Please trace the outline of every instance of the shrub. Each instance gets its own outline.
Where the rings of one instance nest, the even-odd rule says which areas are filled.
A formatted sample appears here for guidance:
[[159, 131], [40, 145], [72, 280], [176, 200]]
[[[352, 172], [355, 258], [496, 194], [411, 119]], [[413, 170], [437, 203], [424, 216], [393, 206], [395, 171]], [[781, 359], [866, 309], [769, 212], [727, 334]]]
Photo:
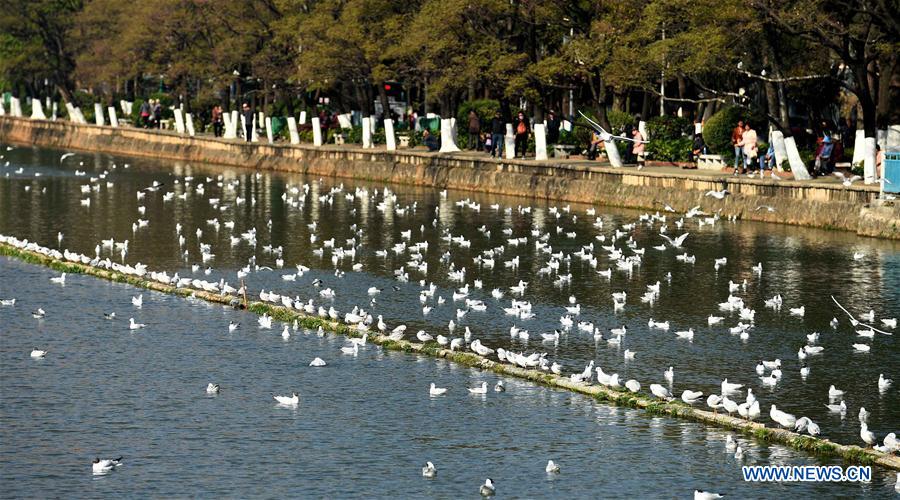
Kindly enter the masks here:
[[650, 135], [654, 138], [644, 148], [649, 159], [664, 161], [689, 161], [689, 156], [692, 144], [691, 137], [681, 137], [669, 139], [661, 139], [656, 136]]
[[490, 123], [496, 112], [500, 110], [500, 105], [498, 101], [489, 99], [481, 99], [483, 100], [466, 101], [459, 106], [457, 118], [457, 127], [460, 131], [464, 130], [468, 131], [468, 115], [470, 110], [474, 110], [481, 120], [481, 129], [484, 130], [490, 126]]
[[712, 154], [722, 155], [725, 159], [726, 163], [731, 162], [734, 158], [734, 153], [731, 138], [732, 132], [738, 121], [744, 118], [744, 111], [736, 107], [727, 107], [714, 114], [705, 124], [703, 130], [704, 140]]
[[633, 116], [627, 112], [615, 110], [611, 110], [607, 112], [607, 118], [613, 133], [621, 133], [627, 125], [637, 125], [634, 120]]
[[669, 115], [653, 117], [647, 123], [649, 137], [653, 140], [675, 140], [691, 135], [693, 131], [693, 125], [689, 119]]

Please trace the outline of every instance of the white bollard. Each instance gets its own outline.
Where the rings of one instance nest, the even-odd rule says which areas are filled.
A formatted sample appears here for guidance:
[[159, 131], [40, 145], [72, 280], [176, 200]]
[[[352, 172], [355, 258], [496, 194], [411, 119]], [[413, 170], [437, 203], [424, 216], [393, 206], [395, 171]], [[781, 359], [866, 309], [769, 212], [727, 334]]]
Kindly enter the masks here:
[[32, 110], [31, 119], [46, 119], [46, 115], [45, 115], [39, 99], [34, 99], [32, 102]]
[[783, 164], [787, 159], [787, 152], [785, 144], [785, 138], [782, 132], [778, 130], [773, 130], [770, 132], [770, 136], [772, 143], [776, 161], [776, 166], [779, 171], [783, 171]]
[[231, 138], [239, 138], [238, 131], [238, 127], [240, 126], [241, 122], [239, 118], [241, 116], [237, 110], [232, 110], [231, 115], [232, 131]]
[[393, 121], [392, 119], [384, 119], [385, 140], [386, 144], [386, 148], [388, 151], [392, 151], [396, 150], [396, 140], [394, 132]]
[[274, 138], [272, 126], [271, 121], [271, 117], [266, 117], [265, 120], [266, 135], [268, 143], [270, 144], [274, 143]]
[[226, 139], [231, 139], [235, 138], [233, 127], [233, 124], [230, 113], [224, 113], [222, 114], [224, 128], [222, 137]]
[[792, 137], [785, 137], [784, 141], [788, 159], [794, 179], [799, 180], [805, 180], [812, 179], [799, 153], [796, 143], [795, 138], [791, 136]]
[[[649, 140], [649, 133], [647, 129], [647, 124], [645, 121], [641, 120], [638, 125], [638, 130], [645, 141]], [[695, 130], [696, 132], [696, 128], [695, 126]]]
[[443, 153], [450, 152], [456, 152], [460, 151], [453, 138], [452, 123], [451, 119], [441, 119], [441, 146], [439, 152]]
[[504, 141], [505, 159], [515, 159], [515, 136], [513, 130], [513, 125], [510, 123], [506, 123], [506, 134], [504, 137]]
[[317, 117], [312, 117], [311, 124], [313, 132], [313, 136], [314, 146], [320, 147], [323, 143], [322, 133], [319, 118]]
[[6, 111], [2, 99], [0, 99], [0, 116], [4, 116], [6, 115]]
[[114, 106], [109, 106], [107, 111], [108, 111], [109, 118], [110, 124], [113, 127], [118, 127], [118, 122], [117, 117], [116, 110]]
[[52, 109], [51, 118], [52, 120], [56, 120], [58, 116], [58, 106], [57, 102], [53, 102], [52, 105]]
[[99, 126], [104, 126], [104, 121], [103, 108], [100, 103], [94, 103], [95, 124]]
[[615, 168], [619, 168], [623, 167], [623, 163], [620, 155], [614, 140], [610, 139], [611, 140], [604, 141], [605, 149], [607, 157], [611, 165]]
[[533, 128], [535, 140], [535, 160], [544, 161], [548, 160], [545, 128], [545, 124], [539, 123], [540, 124], [535, 124]]
[[362, 144], [363, 148], [373, 148], [372, 133], [372, 118], [367, 116], [362, 118]]
[[287, 118], [290, 140], [291, 144], [296, 145], [300, 142], [296, 119], [292, 116]]
[[185, 123], [187, 132], [190, 137], [195, 137], [195, 131], [194, 127], [191, 113], [185, 113]]
[[257, 142], [259, 141], [258, 130], [258, 125], [257, 116], [254, 116], [253, 119], [252, 129], [251, 134], [251, 138], [252, 142]]
[[864, 161], [863, 159], [864, 167], [864, 180], [865, 184], [872, 184], [877, 182], [876, 159], [876, 137], [866, 137], [865, 140]]
[[16, 117], [22, 117], [22, 113], [21, 106], [19, 99], [15, 97], [11, 97], [10, 102], [10, 112], [11, 116]]
[[307, 123], [306, 122], [307, 116], [307, 112], [305, 111], [301, 111], [301, 112], [298, 123], [302, 125]]
[[185, 128], [183, 112], [180, 108], [176, 107], [174, 110], [175, 128], [176, 133], [181, 134], [185, 134]]
[[857, 130], [854, 139], [854, 151], [853, 156], [851, 161], [851, 165], [855, 166], [862, 163], [864, 161], [865, 153], [865, 134], [864, 130]]

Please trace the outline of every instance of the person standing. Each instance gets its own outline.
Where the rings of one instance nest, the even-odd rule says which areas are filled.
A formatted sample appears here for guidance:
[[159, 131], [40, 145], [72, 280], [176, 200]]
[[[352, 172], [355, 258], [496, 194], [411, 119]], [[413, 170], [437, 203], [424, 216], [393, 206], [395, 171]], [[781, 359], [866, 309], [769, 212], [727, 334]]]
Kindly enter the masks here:
[[[740, 143], [745, 160], [744, 173], [747, 173], [748, 168], [754, 168], [758, 155], [758, 139], [756, 131], [751, 126], [749, 122], [744, 125]], [[737, 172], [735, 171], [735, 176]]]
[[147, 128], [150, 126], [151, 116], [151, 106], [152, 100], [145, 100], [141, 105], [139, 110], [141, 121], [141, 125], [143, 128]]
[[638, 128], [634, 127], [632, 131], [632, 137], [634, 140], [632, 147], [632, 157], [635, 162], [642, 160], [642, 156], [645, 151], [645, 145], [643, 142], [644, 139]]
[[480, 118], [474, 109], [469, 111], [468, 116], [468, 132], [469, 136], [468, 143], [468, 149], [472, 150], [476, 150], [479, 148]]
[[253, 132], [253, 128], [254, 114], [249, 104], [250, 103], [245, 102], [242, 107], [244, 120], [245, 134], [245, 138], [247, 142], [252, 142]]
[[213, 125], [214, 133], [214, 137], [221, 137], [223, 130], [223, 111], [221, 105], [217, 105], [212, 108], [211, 120]]
[[743, 149], [741, 145], [742, 137], [744, 130], [744, 122], [740, 119], [737, 125], [733, 130], [731, 140], [733, 145], [735, 158], [734, 163], [734, 174], [737, 175], [739, 167], [743, 165], [744, 158], [743, 155]]
[[547, 143], [552, 145], [558, 143], [560, 138], [560, 121], [555, 112], [551, 110], [548, 115], [547, 124]]
[[491, 139], [492, 145], [490, 153], [492, 157], [501, 157], [503, 152], [504, 139], [506, 131], [506, 126], [502, 118], [500, 111], [497, 111], [491, 123], [491, 132], [492, 130]]
[[514, 125], [515, 137], [515, 156], [525, 159], [527, 149], [529, 133], [529, 122], [522, 111], [519, 111]]

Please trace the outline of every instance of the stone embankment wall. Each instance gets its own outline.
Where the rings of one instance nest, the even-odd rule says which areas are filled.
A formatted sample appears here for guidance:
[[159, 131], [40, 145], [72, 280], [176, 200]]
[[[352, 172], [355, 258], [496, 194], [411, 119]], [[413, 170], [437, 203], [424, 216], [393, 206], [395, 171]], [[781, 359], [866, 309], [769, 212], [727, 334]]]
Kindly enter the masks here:
[[[476, 191], [568, 202], [575, 202], [662, 211], [664, 202], [681, 213], [699, 204], [707, 213], [721, 210], [722, 215], [736, 215], [743, 219], [852, 231], [867, 236], [900, 239], [900, 204], [877, 201], [878, 189], [873, 186], [856, 185], [847, 187], [832, 183], [798, 182], [712, 176], [699, 174], [654, 172], [652, 168], [642, 170], [548, 162], [505, 160], [407, 150], [393, 151], [347, 146], [324, 146], [253, 143], [204, 137], [189, 137], [161, 131], [81, 125], [60, 121], [33, 120], [3, 116], [0, 120], [0, 141], [66, 149], [75, 149], [302, 173], [311, 175], [362, 179], [371, 181]], [[727, 188], [732, 194], [721, 201], [705, 196], [706, 191]], [[763, 205], [773, 207], [775, 211], [757, 208]]]

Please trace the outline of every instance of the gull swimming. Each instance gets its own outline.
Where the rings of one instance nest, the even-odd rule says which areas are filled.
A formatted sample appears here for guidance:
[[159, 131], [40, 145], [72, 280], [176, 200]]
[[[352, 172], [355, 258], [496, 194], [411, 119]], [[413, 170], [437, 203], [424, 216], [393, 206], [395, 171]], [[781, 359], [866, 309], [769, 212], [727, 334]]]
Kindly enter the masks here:
[[427, 461], [425, 466], [422, 469], [422, 473], [423, 477], [431, 478], [435, 476], [437, 472], [435, 467], [433, 463], [429, 461]]
[[480, 486], [479, 493], [484, 497], [491, 496], [495, 494], [495, 487], [491, 478], [487, 478], [484, 483]]
[[326, 366], [326, 362], [320, 358], [316, 356], [309, 364], [310, 367], [322, 367]]
[[544, 470], [548, 473], [559, 473], [560, 469], [559, 465], [555, 464], [553, 460], [549, 460]]
[[146, 327], [146, 324], [141, 323], [137, 323], [135, 322], [133, 317], [129, 319], [129, 329], [132, 330], [140, 329]]
[[207, 394], [218, 394], [220, 390], [220, 388], [219, 384], [209, 383], [206, 389]]
[[30, 352], [30, 357], [37, 359], [45, 357], [48, 352], [47, 350], [42, 350], [35, 348]]
[[446, 388], [439, 388], [432, 382], [430, 385], [429, 391], [429, 395], [432, 396], [438, 396], [442, 395], [446, 393], [448, 389]]
[[119, 457], [114, 459], [105, 459], [95, 458], [92, 463], [92, 473], [98, 475], [107, 473], [111, 471], [120, 466], [122, 461], [123, 457]]
[[299, 394], [293, 391], [292, 396], [285, 396], [275, 395], [272, 397], [276, 400], [279, 405], [290, 406], [297, 406], [299, 403]]
[[486, 394], [487, 392], [487, 382], [482, 382], [480, 386], [478, 387], [472, 388], [468, 388], [468, 391], [472, 394]]

